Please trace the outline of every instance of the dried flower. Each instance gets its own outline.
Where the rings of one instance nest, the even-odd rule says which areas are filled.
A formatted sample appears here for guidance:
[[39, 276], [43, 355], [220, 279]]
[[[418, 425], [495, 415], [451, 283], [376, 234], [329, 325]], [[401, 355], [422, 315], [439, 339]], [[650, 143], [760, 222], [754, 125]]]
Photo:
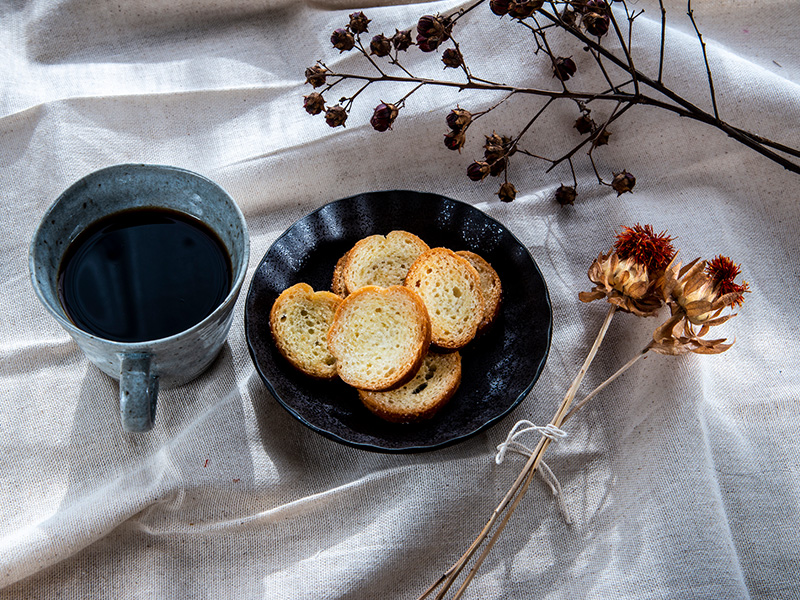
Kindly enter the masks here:
[[592, 12], [583, 16], [582, 23], [588, 34], [601, 37], [608, 33], [610, 22], [609, 16], [604, 14], [600, 14], [596, 12]]
[[555, 199], [561, 206], [570, 205], [574, 205], [577, 194], [575, 187], [571, 186], [566, 186], [562, 184], [555, 192]]
[[309, 114], [314, 115], [321, 113], [325, 109], [323, 96], [317, 92], [313, 92], [307, 96], [304, 96], [304, 108]]
[[447, 115], [446, 120], [448, 127], [454, 131], [458, 132], [466, 130], [472, 121], [472, 114], [468, 111], [459, 107], [455, 108]]
[[665, 270], [659, 286], [664, 300], [669, 306], [673, 316], [683, 317], [695, 325], [707, 325], [711, 326], [721, 324], [731, 318], [733, 314], [721, 316], [723, 309], [734, 304], [742, 295], [736, 291], [726, 294], [721, 293], [721, 284], [705, 273], [706, 262], [696, 258], [684, 267], [674, 259]]
[[612, 134], [613, 133], [604, 128], [602, 131], [597, 134], [592, 143], [593, 147], [597, 147], [607, 145], [609, 139]]
[[508, 14], [513, 17], [521, 20], [528, 17], [532, 16], [534, 12], [543, 6], [545, 0], [511, 0], [509, 3], [509, 7]]
[[400, 110], [395, 105], [391, 104], [381, 103], [375, 109], [373, 115], [370, 120], [370, 123], [376, 131], [385, 131], [390, 129]]
[[735, 279], [741, 272], [739, 265], [735, 264], [730, 258], [720, 255], [709, 261], [704, 271], [713, 279], [715, 285], [719, 287], [719, 292], [722, 296], [730, 298], [730, 306], [741, 306], [744, 300], [743, 294], [751, 292], [748, 284], [745, 280], [740, 284], [735, 283]]
[[463, 131], [454, 130], [446, 134], [445, 135], [444, 143], [447, 148], [453, 150], [457, 150], [460, 152], [461, 148], [464, 146], [466, 139], [465, 135]]
[[411, 30], [403, 30], [405, 31], [396, 30], [396, 32], [392, 38], [392, 42], [394, 46], [397, 51], [406, 51], [412, 45]]
[[310, 83], [315, 88], [325, 85], [326, 79], [327, 69], [320, 65], [315, 65], [306, 69], [305, 73], [306, 79], [306, 83]]
[[484, 157], [490, 164], [495, 162], [501, 159], [505, 156], [505, 152], [503, 147], [498, 145], [491, 144], [487, 142], [484, 147], [485, 149], [484, 153]]
[[611, 186], [617, 193], [617, 197], [626, 192], [631, 192], [636, 182], [636, 178], [630, 173], [624, 170], [621, 172], [615, 173], [612, 181]]
[[670, 355], [679, 355], [688, 353], [707, 354], [719, 354], [728, 350], [734, 343], [725, 344], [727, 338], [717, 339], [703, 339], [710, 329], [708, 324], [702, 326], [698, 329], [690, 322], [680, 315], [673, 317], [657, 328], [653, 335], [653, 341], [647, 347], [656, 353]]
[[571, 78], [575, 73], [577, 69], [576, 65], [571, 57], [557, 57], [553, 62], [553, 67], [554, 77], [558, 77], [560, 80], [565, 81]]
[[491, 11], [498, 16], [503, 16], [509, 13], [509, 8], [510, 0], [490, 0], [489, 6]]
[[651, 225], [643, 225], [637, 224], [632, 227], [625, 227], [622, 232], [617, 235], [614, 245], [615, 252], [623, 259], [632, 258], [638, 263], [644, 265], [650, 274], [654, 276], [661, 273], [675, 256], [675, 252], [671, 236], [667, 235], [665, 231], [655, 234]]
[[467, 173], [468, 177], [473, 181], [481, 181], [489, 175], [490, 170], [490, 166], [487, 162], [481, 161], [475, 161], [468, 166]]
[[356, 34], [365, 33], [368, 31], [368, 25], [370, 21], [363, 12], [359, 11], [349, 15], [349, 24], [348, 26], [351, 31]]
[[379, 57], [383, 57], [387, 56], [391, 53], [392, 47], [391, 39], [381, 34], [380, 34], [373, 37], [370, 43], [370, 48], [371, 54]]
[[584, 113], [582, 116], [577, 119], [574, 124], [574, 128], [581, 134], [589, 133], [595, 130], [597, 126], [593, 119], [588, 114]]
[[463, 64], [463, 58], [459, 50], [455, 48], [448, 48], [443, 52], [441, 60], [445, 64], [445, 68], [460, 68]]
[[502, 202], [512, 202], [516, 197], [517, 191], [514, 185], [508, 182], [504, 182], [500, 187], [497, 194], [499, 198]]
[[567, 5], [562, 12], [560, 16], [561, 20], [568, 26], [573, 26], [576, 24], [578, 15], [576, 11], [572, 10]]
[[346, 111], [341, 105], [335, 105], [335, 106], [327, 108], [325, 119], [328, 125], [331, 127], [345, 126], [345, 122], [348, 116]]
[[419, 19], [417, 26], [417, 43], [420, 49], [424, 52], [431, 52], [437, 49], [442, 42], [449, 39], [452, 28], [452, 23], [449, 17], [426, 15]]
[[332, 34], [330, 40], [333, 46], [341, 52], [352, 50], [355, 45], [355, 39], [353, 34], [345, 28], [338, 28]]
[[579, 299], [583, 302], [589, 302], [604, 298], [619, 309], [640, 316], [653, 316], [661, 306], [661, 301], [653, 292], [653, 282], [650, 278], [646, 266], [637, 262], [634, 258], [621, 259], [617, 253], [611, 252], [606, 254], [601, 253], [591, 266], [588, 272], [589, 279], [596, 284], [590, 292], [579, 292]]

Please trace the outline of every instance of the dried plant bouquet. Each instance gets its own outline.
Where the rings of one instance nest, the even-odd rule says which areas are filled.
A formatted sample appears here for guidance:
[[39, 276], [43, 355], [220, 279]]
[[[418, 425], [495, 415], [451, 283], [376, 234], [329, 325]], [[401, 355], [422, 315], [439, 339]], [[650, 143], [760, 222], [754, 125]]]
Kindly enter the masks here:
[[[800, 173], [800, 150], [766, 138], [727, 122], [720, 113], [706, 47], [689, 0], [687, 8], [706, 70], [695, 75], [708, 81], [709, 106], [703, 108], [665, 84], [665, 56], [669, 46], [667, 38], [667, 11], [659, 0], [661, 29], [657, 66], [647, 70], [640, 68], [632, 40], [635, 21], [644, 12], [630, 8], [625, 0], [481, 0], [448, 14], [422, 15], [414, 27], [392, 27], [395, 33], [374, 33], [375, 25], [362, 11], [351, 13], [348, 23], [330, 33], [332, 47], [342, 53], [356, 53], [362, 60], [363, 71], [341, 72], [320, 61], [305, 70], [306, 81], [316, 89], [304, 97], [304, 108], [310, 115], [322, 115], [330, 127], [344, 127], [359, 96], [369, 87], [389, 82], [409, 89], [399, 97], [376, 105], [369, 123], [378, 133], [390, 130], [413, 95], [426, 88], [446, 88], [484, 93], [489, 99], [504, 95], [481, 106], [454, 106], [443, 122], [443, 146], [460, 153], [480, 127], [476, 122], [515, 96], [532, 99], [513, 114], [513, 131], [483, 130], [483, 157], [466, 165], [466, 176], [476, 182], [493, 176], [503, 179], [496, 193], [502, 201], [513, 201], [518, 191], [509, 178], [509, 164], [521, 155], [542, 162], [548, 173], [560, 166], [561, 176], [571, 177], [554, 194], [560, 205], [573, 204], [578, 194], [574, 160], [584, 151], [600, 185], [610, 186], [619, 195], [633, 190], [637, 178], [623, 166], [609, 173], [601, 173], [594, 159], [595, 150], [610, 143], [616, 122], [633, 106], [653, 106], [711, 126], [792, 172]], [[497, 43], [497, 59], [524, 66], [529, 53], [540, 55], [550, 76], [529, 85], [510, 85], [476, 72], [471, 63], [473, 48], [467, 49], [469, 26], [479, 27], [489, 19], [501, 19], [510, 40], [522, 36], [523, 44]], [[577, 129], [581, 140], [556, 156], [543, 156], [536, 146], [535, 124], [556, 104], [566, 102], [575, 106], [567, 127]], [[422, 52], [445, 67], [439, 78], [413, 72], [403, 61], [411, 52]], [[576, 82], [579, 65], [595, 75]], [[345, 91], [347, 83], [356, 85], [354, 91]], [[576, 59], [587, 52], [591, 60]]]
[[[500, 535], [538, 470], [544, 467], [542, 458], [550, 443], [567, 434], [561, 428], [576, 412], [612, 382], [650, 352], [668, 355], [697, 354], [721, 354], [734, 345], [723, 338], [710, 339], [707, 334], [736, 315], [734, 310], [742, 305], [745, 293], [750, 291], [747, 282], [736, 283], [741, 268], [728, 257], [719, 255], [708, 261], [696, 259], [685, 265], [679, 261], [670, 236], [663, 232], [656, 234], [651, 226], [638, 224], [619, 233], [612, 248], [595, 259], [587, 273], [594, 286], [590, 291], [578, 294], [582, 302], [605, 300], [609, 308], [585, 360], [549, 424], [541, 428], [531, 424], [521, 431], [536, 431], [542, 435], [534, 449], [529, 449], [516, 442], [518, 427], [513, 428], [506, 441], [498, 447], [498, 460], [509, 447], [528, 455], [527, 461], [516, 479], [479, 534], [466, 551], [420, 598], [444, 598], [453, 590], [452, 598], [461, 598]], [[616, 313], [623, 312], [639, 317], [657, 317], [665, 305], [669, 310], [669, 317], [655, 329], [652, 337], [638, 353], [606, 380], [575, 404], [577, 392], [600, 347]], [[463, 574], [463, 579], [457, 588], [452, 587]], [[547, 468], [544, 473], [553, 477]]]

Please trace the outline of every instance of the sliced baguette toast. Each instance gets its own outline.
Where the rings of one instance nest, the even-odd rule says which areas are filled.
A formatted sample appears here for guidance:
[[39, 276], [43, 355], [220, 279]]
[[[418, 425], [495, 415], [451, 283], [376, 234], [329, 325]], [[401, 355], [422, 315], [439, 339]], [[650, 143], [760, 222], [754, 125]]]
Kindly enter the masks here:
[[502, 287], [500, 278], [489, 262], [479, 255], [473, 252], [465, 250], [455, 252], [460, 256], [466, 258], [478, 272], [480, 278], [481, 288], [485, 300], [484, 317], [479, 327], [479, 331], [484, 330], [498, 315], [500, 308], [502, 296]]
[[275, 301], [270, 311], [270, 327], [273, 338], [279, 351], [294, 367], [307, 374], [319, 378], [334, 378], [337, 372], [336, 359], [328, 350], [327, 341], [327, 334], [337, 309], [342, 302], [342, 298], [330, 292], [324, 291], [315, 292], [311, 286], [305, 283], [298, 283], [284, 290]]
[[402, 423], [413, 422], [430, 418], [450, 400], [457, 390], [461, 380], [461, 357], [458, 351], [442, 353], [429, 351], [417, 373], [410, 381], [398, 388], [387, 391], [371, 391], [359, 390], [359, 396], [362, 402], [371, 412], [388, 421]]
[[343, 298], [348, 295], [343, 275], [345, 266], [349, 257], [349, 251], [340, 257], [335, 266], [332, 278], [331, 291], [335, 294]]
[[462, 347], [474, 338], [478, 328], [484, 317], [485, 305], [478, 272], [467, 259], [446, 248], [433, 248], [421, 254], [411, 267], [405, 280], [405, 285], [416, 292], [422, 299], [427, 309], [431, 323], [432, 344], [444, 349], [457, 349]]
[[372, 390], [383, 390], [401, 385], [414, 376], [426, 354], [430, 343], [430, 323], [425, 306], [419, 297], [409, 289], [402, 286], [382, 287], [366, 286], [348, 295], [341, 303], [337, 310], [327, 336], [329, 349], [337, 361], [337, 371], [343, 381], [359, 389]]
[[341, 270], [341, 278], [344, 282], [345, 294], [351, 293], [364, 286], [371, 285], [383, 287], [402, 285], [409, 268], [421, 253], [429, 249], [428, 245], [416, 235], [400, 230], [396, 230], [385, 235], [375, 235], [367, 237], [357, 242], [347, 254]]

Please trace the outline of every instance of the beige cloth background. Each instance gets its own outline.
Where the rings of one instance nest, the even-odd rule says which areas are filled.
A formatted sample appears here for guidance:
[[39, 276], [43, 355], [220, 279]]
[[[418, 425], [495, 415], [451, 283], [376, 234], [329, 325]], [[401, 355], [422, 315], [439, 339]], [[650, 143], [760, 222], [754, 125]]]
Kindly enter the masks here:
[[[366, 122], [378, 101], [399, 98], [408, 88], [389, 85], [362, 93], [346, 128], [334, 130], [303, 112], [304, 69], [319, 59], [344, 70], [360, 62], [329, 47], [328, 36], [360, 7], [372, 18], [371, 32], [412, 26], [421, 14], [455, 9], [457, 1], [374, 7], [339, 1], [308, 3], [194, 0], [8, 0], [0, 5], [0, 179], [3, 221], [0, 313], [0, 598], [415, 598], [466, 548], [516, 475], [521, 459], [494, 464], [494, 449], [518, 418], [547, 423], [605, 314], [604, 306], [579, 304], [576, 293], [590, 287], [585, 270], [621, 227], [639, 222], [670, 231], [686, 259], [724, 254], [741, 263], [751, 289], [740, 315], [724, 327], [737, 344], [724, 356], [648, 357], [612, 386], [566, 427], [570, 436], [547, 453], [575, 522], [565, 526], [546, 487], [537, 480], [473, 584], [467, 598], [787, 599], [800, 597], [800, 449], [798, 445], [798, 190], [800, 179], [710, 128], [654, 109], [634, 108], [614, 127], [613, 141], [596, 156], [603, 174], [626, 167], [639, 179], [634, 193], [619, 197], [597, 184], [588, 161], [576, 161], [581, 196], [575, 207], [563, 209], [550, 199], [569, 171], [543, 174], [542, 164], [519, 157], [510, 172], [521, 193], [512, 205], [497, 202], [495, 180], [474, 184], [463, 175], [467, 163], [482, 152], [477, 134], [460, 156], [443, 148], [444, 116], [452, 106], [485, 107], [498, 97], [425, 89], [411, 97], [391, 133], [375, 134]], [[243, 297], [226, 348], [211, 370], [189, 385], [161, 392], [156, 429], [143, 436], [126, 435], [117, 424], [116, 384], [93, 367], [38, 303], [28, 281], [27, 248], [37, 222], [61, 190], [90, 171], [123, 161], [171, 164], [200, 172], [225, 186], [244, 210], [252, 237], [250, 272], [283, 229], [326, 201], [374, 189], [410, 189], [440, 193], [472, 203], [509, 227], [530, 250], [547, 279], [554, 308], [554, 341], [546, 369], [530, 396], [502, 424], [455, 447], [419, 455], [380, 455], [340, 446], [302, 427], [274, 401], [254, 371], [243, 336]], [[710, 54], [721, 110], [727, 121], [800, 147], [800, 13], [794, 0], [694, 2]], [[462, 47], [476, 73], [510, 82], [551, 84], [544, 56], [534, 56], [519, 29], [480, 8], [463, 21]], [[699, 104], [710, 106], [699, 49], [682, 2], [669, 1], [668, 82]], [[658, 322], [620, 315], [583, 387], [598, 384], [645, 344]], [[563, 105], [560, 122], [543, 123], [526, 137], [526, 148], [554, 156], [574, 140], [574, 106]], [[657, 61], [658, 2], [639, 0], [635, 46], [640, 67], [650, 70]], [[526, 121], [532, 101], [518, 98], [483, 123], [510, 132]], [[409, 52], [409, 67], [441, 73], [433, 58]], [[564, 40], [581, 68], [589, 58]], [[498, 57], [504, 48], [519, 58]], [[592, 81], [579, 73], [575, 85]]]

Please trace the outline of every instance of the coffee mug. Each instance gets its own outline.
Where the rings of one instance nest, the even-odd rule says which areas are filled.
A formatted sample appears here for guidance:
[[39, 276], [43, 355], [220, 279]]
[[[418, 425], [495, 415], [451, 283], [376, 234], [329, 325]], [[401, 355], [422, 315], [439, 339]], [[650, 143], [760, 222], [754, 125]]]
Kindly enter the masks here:
[[219, 185], [200, 175], [177, 167], [139, 164], [114, 165], [87, 175], [63, 192], [45, 214], [31, 242], [29, 260], [32, 284], [39, 299], [95, 366], [119, 382], [121, 424], [129, 432], [144, 432], [153, 428], [158, 388], [184, 384], [201, 374], [218, 355], [230, 330], [234, 307], [248, 267], [249, 239], [244, 216], [232, 198]]

